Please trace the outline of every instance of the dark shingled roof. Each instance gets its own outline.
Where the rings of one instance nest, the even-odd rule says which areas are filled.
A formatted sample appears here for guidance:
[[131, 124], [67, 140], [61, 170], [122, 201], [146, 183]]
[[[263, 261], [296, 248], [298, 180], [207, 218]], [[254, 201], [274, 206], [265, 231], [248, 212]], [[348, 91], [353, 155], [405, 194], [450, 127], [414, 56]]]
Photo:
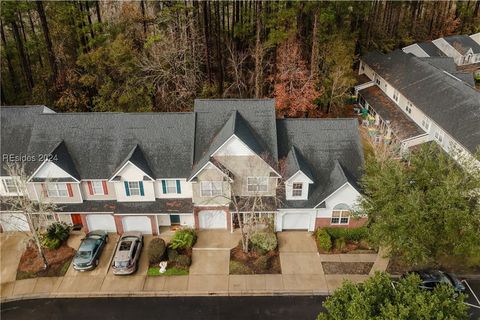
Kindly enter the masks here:
[[[28, 151], [28, 146], [34, 121], [44, 110], [51, 111], [51, 110], [43, 106], [0, 106], [1, 132], [1, 152], [2, 156], [0, 164], [0, 171], [2, 176], [7, 174], [4, 164], [3, 155], [13, 155], [17, 156], [26, 155]], [[45, 153], [51, 150], [45, 150]]]
[[[274, 162], [278, 161], [275, 118], [275, 107], [273, 99], [220, 99], [210, 100], [196, 99], [194, 109], [196, 116], [195, 150], [194, 157], [194, 163], [201, 161], [210, 150], [214, 140], [221, 141], [225, 141], [224, 135], [231, 133], [232, 131], [225, 128], [229, 120], [234, 124], [240, 134], [244, 134], [244, 128], [250, 128], [251, 132], [238, 137], [245, 143], [251, 147], [263, 150], [271, 157]], [[232, 114], [236, 111], [238, 115], [233, 119]], [[223, 127], [226, 132], [220, 132]]]
[[[103, 179], [111, 177], [130, 152], [136, 164], [145, 163], [148, 158], [148, 168], [142, 165], [143, 169], [152, 174], [154, 178], [175, 178], [188, 177], [191, 170], [194, 135], [194, 113], [59, 113], [57, 114], [43, 114], [38, 117], [34, 124], [27, 153], [36, 154], [48, 152], [60, 139], [65, 142], [74, 164], [82, 179]], [[138, 144], [142, 152], [135, 151]]]
[[463, 55], [467, 53], [467, 51], [471, 48], [474, 54], [480, 53], [480, 45], [469, 36], [467, 35], [454, 35], [452, 36], [444, 37], [443, 39], [447, 42], [459, 52], [459, 53]]
[[319, 204], [328, 196], [348, 181], [355, 187], [361, 175], [364, 163], [363, 152], [358, 131], [358, 123], [356, 119], [278, 119], [277, 123], [278, 137], [278, 150], [280, 159], [286, 158], [294, 145], [310, 165], [314, 183], [309, 185], [309, 200], [295, 200], [285, 201], [284, 208], [312, 208]]
[[[214, 136], [213, 140], [208, 148], [201, 158], [195, 164], [193, 168], [191, 178], [208, 162], [212, 154], [228, 140], [232, 135], [236, 135], [241, 140], [254, 152], [258, 155], [270, 155], [268, 150], [257, 135], [253, 131], [253, 130], [237, 110], [232, 110], [230, 117], [218, 133]], [[197, 127], [197, 133], [202, 130]]]
[[119, 170], [129, 161], [136, 166], [146, 174], [150, 177], [153, 178], [153, 173], [139, 145], [135, 145], [134, 147], [129, 153], [125, 159], [119, 166], [117, 170], [115, 172]]
[[419, 43], [416, 44], [431, 57], [447, 57], [446, 54], [441, 51], [433, 42], [429, 41], [425, 42]]
[[469, 151], [473, 153], [480, 144], [480, 93], [464, 82], [456, 79], [446, 72], [410, 54], [398, 50], [385, 55], [377, 52], [367, 54], [361, 59], [398, 91], [452, 136]]
[[431, 57], [425, 58], [419, 57], [419, 59], [428, 63], [438, 68], [446, 71], [450, 73], [453, 73], [457, 71], [457, 68], [453, 58], [449, 57]]
[[72, 158], [63, 140], [49, 153], [49, 158], [51, 162], [55, 164], [69, 174], [78, 181], [82, 179], [78, 173]]
[[378, 114], [385, 121], [390, 121], [390, 127], [397, 138], [402, 141], [411, 138], [424, 134], [426, 133], [398, 107], [378, 86], [373, 86], [360, 90], [359, 93]]
[[101, 212], [109, 212], [117, 214], [140, 214], [177, 213], [191, 213], [193, 210], [193, 204], [191, 199], [156, 199], [156, 201], [142, 202], [119, 202], [115, 200], [97, 201], [84, 201], [81, 203], [63, 204], [59, 206], [58, 211], [62, 212], [71, 213], [80, 212], [78, 213]]
[[314, 179], [313, 175], [311, 171], [310, 166], [302, 155], [295, 146], [292, 146], [287, 156], [286, 161], [286, 170], [285, 175], [286, 173], [285, 179], [289, 179], [299, 171], [303, 172], [307, 177], [313, 181]]

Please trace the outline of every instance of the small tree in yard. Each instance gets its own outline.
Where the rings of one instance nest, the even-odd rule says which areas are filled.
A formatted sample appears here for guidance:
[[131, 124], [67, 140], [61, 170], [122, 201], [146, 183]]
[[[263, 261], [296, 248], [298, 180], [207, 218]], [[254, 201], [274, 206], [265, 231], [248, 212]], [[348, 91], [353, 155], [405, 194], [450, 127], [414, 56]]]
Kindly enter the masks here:
[[328, 298], [323, 304], [325, 311], [318, 315], [317, 320], [337, 320], [352, 319], [356, 320], [389, 319], [401, 320], [416, 319], [468, 319], [467, 307], [463, 302], [464, 298], [463, 294], [456, 298], [454, 290], [448, 286], [438, 286], [432, 292], [419, 288], [420, 280], [417, 275], [411, 275], [393, 284], [387, 274], [378, 273], [361, 284], [354, 284], [347, 281]]
[[[28, 197], [27, 186], [28, 177], [25, 172], [23, 165], [16, 163], [7, 163], [5, 167], [7, 172], [7, 175], [11, 177], [17, 177], [16, 182], [19, 192], [19, 194], [15, 196], [4, 197], [2, 201], [8, 212], [20, 212], [24, 214], [26, 221], [22, 220], [23, 222], [27, 222], [30, 229], [30, 235], [38, 251], [39, 255], [43, 261], [44, 266], [44, 270], [48, 268], [48, 263], [41, 242], [41, 230], [43, 226], [45, 226], [49, 216], [53, 214], [57, 208], [56, 204], [45, 202], [41, 195], [39, 201], [32, 200]], [[20, 219], [15, 214], [10, 217]]]
[[413, 264], [436, 263], [447, 256], [464, 257], [473, 257], [480, 252], [480, 184], [480, 176], [474, 160], [458, 157], [456, 162], [435, 144], [427, 144], [409, 155], [407, 161], [386, 156], [372, 158], [367, 161], [366, 170], [362, 183], [365, 196], [360, 205], [362, 211], [368, 214], [371, 224], [370, 228], [372, 240], [380, 245], [389, 247], [392, 255], [400, 256], [404, 262]]

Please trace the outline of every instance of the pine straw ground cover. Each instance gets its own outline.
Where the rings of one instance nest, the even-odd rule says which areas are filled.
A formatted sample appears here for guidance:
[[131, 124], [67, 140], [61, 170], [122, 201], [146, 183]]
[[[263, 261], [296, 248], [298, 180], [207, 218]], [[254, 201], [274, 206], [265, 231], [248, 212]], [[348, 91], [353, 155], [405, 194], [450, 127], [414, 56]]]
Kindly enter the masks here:
[[253, 251], [247, 253], [243, 252], [242, 245], [240, 244], [230, 251], [230, 274], [281, 274], [281, 269], [278, 249], [273, 250], [263, 254]]
[[67, 245], [65, 243], [57, 249], [44, 249], [44, 253], [48, 262], [48, 268], [43, 271], [43, 261], [39, 254], [36, 246], [31, 241], [27, 246], [27, 247], [20, 260], [17, 271], [16, 279], [18, 280], [39, 277], [50, 277], [63, 276], [66, 272], [75, 254], [75, 250]]
[[322, 266], [325, 274], [361, 274], [365, 275], [369, 273], [373, 265], [373, 262], [322, 262]]

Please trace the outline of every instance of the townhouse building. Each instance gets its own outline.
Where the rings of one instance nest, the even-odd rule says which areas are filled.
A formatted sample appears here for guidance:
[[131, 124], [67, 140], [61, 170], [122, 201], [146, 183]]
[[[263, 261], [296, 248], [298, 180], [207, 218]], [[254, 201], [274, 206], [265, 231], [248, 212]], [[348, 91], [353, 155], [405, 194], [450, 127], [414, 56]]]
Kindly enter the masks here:
[[364, 81], [355, 88], [360, 105], [368, 109], [373, 121], [366, 123], [373, 140], [379, 143], [391, 143], [396, 144], [401, 152], [405, 152], [411, 147], [430, 141], [434, 141], [455, 158], [461, 155], [471, 159], [480, 145], [480, 92], [464, 81], [453, 74], [456, 69], [451, 58], [423, 58], [397, 50], [387, 54], [373, 52], [361, 57], [359, 73]]
[[[365, 223], [366, 217], [352, 219], [351, 213], [356, 207], [361, 196], [358, 184], [363, 168], [363, 153], [358, 134], [358, 121], [354, 119], [276, 119], [274, 100], [195, 100], [194, 112], [176, 113], [56, 113], [44, 106], [0, 107], [1, 121], [2, 162], [0, 192], [2, 198], [19, 195], [20, 177], [10, 176], [6, 166], [8, 162], [21, 163], [27, 176], [25, 195], [36, 201], [56, 203], [57, 209], [50, 219], [82, 226], [85, 231], [99, 229], [111, 232], [141, 231], [147, 234], [158, 234], [159, 228], [178, 225], [204, 229], [219, 229], [234, 230], [239, 224], [239, 220], [253, 214], [271, 219], [276, 230], [313, 230], [319, 226], [337, 226], [354, 227]], [[3, 231], [25, 230], [29, 228], [21, 211], [15, 212], [2, 204], [0, 220]]]
[[480, 33], [469, 36], [467, 35], [454, 35], [440, 38], [430, 41], [420, 43], [416, 43], [405, 47], [402, 50], [406, 53], [411, 53], [418, 57], [449, 57], [453, 58], [456, 65], [460, 66], [480, 63]]

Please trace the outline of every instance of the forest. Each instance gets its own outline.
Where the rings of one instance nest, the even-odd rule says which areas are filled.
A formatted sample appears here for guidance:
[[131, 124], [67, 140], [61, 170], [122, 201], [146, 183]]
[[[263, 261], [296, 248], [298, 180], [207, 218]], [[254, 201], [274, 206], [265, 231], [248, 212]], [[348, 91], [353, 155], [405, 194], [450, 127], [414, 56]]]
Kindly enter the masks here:
[[44, 104], [59, 112], [119, 111], [123, 112], [168, 111], [187, 111], [192, 109], [194, 98], [275, 98], [278, 117], [320, 117], [334, 114], [343, 104], [355, 82], [355, 72], [359, 56], [371, 50], [386, 52], [414, 43], [453, 34], [471, 34], [480, 31], [480, 1], [391, 1], [377, 0], [368, 2], [346, 1], [337, 2], [323, 1], [142, 1], [125, 2], [115, 1], [1, 1], [1, 105]]

